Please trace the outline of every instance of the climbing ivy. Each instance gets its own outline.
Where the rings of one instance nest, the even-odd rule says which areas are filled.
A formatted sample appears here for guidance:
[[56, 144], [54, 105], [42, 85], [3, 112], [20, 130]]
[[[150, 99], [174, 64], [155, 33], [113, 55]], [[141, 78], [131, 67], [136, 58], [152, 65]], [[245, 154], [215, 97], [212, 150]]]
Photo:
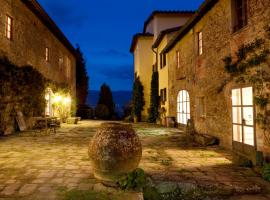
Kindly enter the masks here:
[[47, 79], [38, 71], [34, 67], [30, 66], [18, 66], [11, 62], [8, 58], [4, 57], [0, 57], [0, 111], [0, 136], [6, 130], [7, 126], [12, 124], [17, 111], [21, 111], [26, 117], [39, 116], [43, 115], [46, 102], [45, 98], [45, 92], [46, 88], [50, 87], [54, 92], [60, 88], [65, 91], [70, 91], [68, 86], [64, 84], [60, 84], [53, 81]]
[[270, 50], [270, 27], [268, 24], [265, 28], [265, 36], [262, 38], [257, 38], [252, 42], [248, 44], [244, 44], [239, 48], [234, 57], [230, 55], [223, 58], [223, 61], [225, 65], [225, 71], [230, 74], [230, 79], [226, 81], [217, 89], [220, 93], [229, 81], [234, 81], [237, 83], [247, 84], [251, 84], [255, 88], [254, 103], [258, 106], [259, 110], [257, 113], [256, 120], [259, 125], [264, 132], [264, 135], [267, 143], [270, 145], [270, 110], [269, 106], [270, 76], [270, 64], [269, 60]]

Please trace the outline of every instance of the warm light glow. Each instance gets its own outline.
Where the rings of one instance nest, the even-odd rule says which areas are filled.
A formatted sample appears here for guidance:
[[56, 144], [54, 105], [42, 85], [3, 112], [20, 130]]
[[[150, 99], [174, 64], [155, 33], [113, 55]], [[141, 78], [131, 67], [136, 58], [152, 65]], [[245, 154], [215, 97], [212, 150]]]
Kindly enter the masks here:
[[66, 105], [71, 103], [71, 98], [70, 97], [66, 97], [63, 99], [63, 103], [66, 104]]
[[55, 103], [59, 103], [62, 99], [62, 96], [58, 95], [55, 95], [53, 98], [53, 102]]

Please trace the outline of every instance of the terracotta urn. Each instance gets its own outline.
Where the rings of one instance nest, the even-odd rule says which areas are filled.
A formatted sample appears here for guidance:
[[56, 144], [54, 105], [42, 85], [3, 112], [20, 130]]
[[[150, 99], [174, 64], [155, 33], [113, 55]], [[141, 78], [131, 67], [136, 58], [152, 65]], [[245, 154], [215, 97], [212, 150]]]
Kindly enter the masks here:
[[142, 155], [142, 148], [140, 140], [138, 136], [133, 129], [131, 125], [122, 124], [118, 123], [104, 123], [97, 131], [95, 135], [92, 139], [90, 143], [88, 152], [92, 165], [95, 178], [101, 181], [102, 183], [110, 185], [114, 185], [120, 180], [125, 177], [127, 173], [131, 172], [137, 168], [141, 159]]

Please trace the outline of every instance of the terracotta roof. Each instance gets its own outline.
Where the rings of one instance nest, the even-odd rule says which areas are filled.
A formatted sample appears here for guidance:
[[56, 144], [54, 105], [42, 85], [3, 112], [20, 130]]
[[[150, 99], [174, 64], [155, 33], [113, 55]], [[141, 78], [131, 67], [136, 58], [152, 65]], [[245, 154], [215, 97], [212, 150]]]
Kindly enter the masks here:
[[20, 0], [35, 14], [50, 31], [58, 38], [60, 42], [64, 44], [64, 45], [70, 52], [76, 56], [76, 52], [73, 46], [66, 37], [63, 33], [58, 27], [55, 23], [50, 17], [47, 13], [38, 2], [37, 0]]
[[155, 48], [157, 48], [165, 36], [166, 35], [170, 33], [176, 32], [180, 30], [182, 27], [183, 26], [178, 26], [180, 27], [176, 27], [168, 29], [161, 31], [154, 43], [152, 47]]
[[179, 41], [189, 32], [204, 15], [210, 11], [213, 6], [219, 1], [217, 0], [205, 0], [198, 10], [190, 20], [185, 24], [181, 30], [168, 44], [164, 49], [162, 53], [166, 53], [170, 51], [177, 43]]
[[132, 41], [130, 49], [130, 52], [133, 53], [138, 40], [140, 37], [153, 37], [153, 34], [149, 33], [138, 33], [134, 35]]
[[166, 11], [157, 10], [153, 11], [149, 17], [147, 19], [144, 24], [143, 33], [147, 32], [146, 31], [147, 26], [151, 21], [154, 17], [154, 16], [159, 15], [192, 15], [196, 12], [188, 10], [185, 11], [177, 10]]

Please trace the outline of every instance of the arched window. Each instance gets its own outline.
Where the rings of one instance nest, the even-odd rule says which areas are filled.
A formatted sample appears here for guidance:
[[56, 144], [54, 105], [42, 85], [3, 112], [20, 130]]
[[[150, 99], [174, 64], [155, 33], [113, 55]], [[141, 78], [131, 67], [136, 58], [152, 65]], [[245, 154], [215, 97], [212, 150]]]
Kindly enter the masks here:
[[177, 121], [178, 123], [186, 125], [188, 121], [190, 118], [190, 102], [189, 93], [185, 90], [183, 90], [179, 92], [177, 100]]

